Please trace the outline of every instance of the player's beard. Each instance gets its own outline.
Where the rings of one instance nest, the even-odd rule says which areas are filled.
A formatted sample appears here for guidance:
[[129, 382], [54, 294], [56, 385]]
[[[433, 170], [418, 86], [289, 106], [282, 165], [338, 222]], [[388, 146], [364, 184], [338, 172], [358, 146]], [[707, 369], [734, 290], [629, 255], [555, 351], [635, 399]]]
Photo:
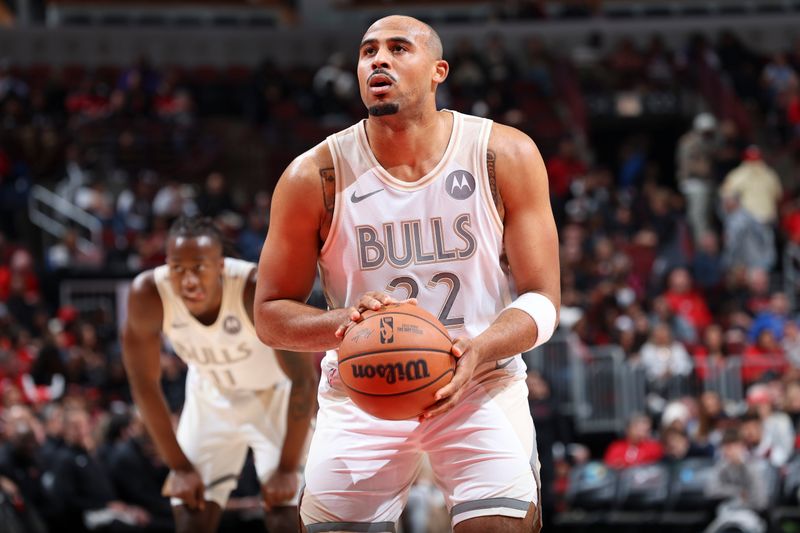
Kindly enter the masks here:
[[395, 114], [399, 112], [399, 104], [395, 103], [382, 103], [377, 105], [369, 106], [368, 109], [369, 115], [377, 117]]

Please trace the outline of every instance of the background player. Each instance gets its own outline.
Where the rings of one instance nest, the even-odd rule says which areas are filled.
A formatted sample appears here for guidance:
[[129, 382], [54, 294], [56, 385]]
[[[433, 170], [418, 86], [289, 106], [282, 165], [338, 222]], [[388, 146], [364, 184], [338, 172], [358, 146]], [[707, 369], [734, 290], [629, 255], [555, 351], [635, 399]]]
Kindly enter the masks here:
[[[255, 284], [255, 264], [223, 256], [222, 237], [209, 218], [180, 218], [171, 227], [167, 247], [167, 264], [140, 274], [132, 284], [123, 341], [124, 360], [134, 397], [145, 422], [171, 472], [164, 487], [165, 495], [172, 496], [177, 530], [189, 532], [214, 531], [244, 463], [248, 446], [252, 448], [267, 510], [267, 527], [272, 531], [296, 530], [296, 496], [299, 488], [298, 469], [304, 450], [314, 409], [315, 374], [312, 357], [272, 350], [257, 339], [252, 321]], [[160, 354], [162, 332], [189, 367], [185, 403], [176, 435], [160, 386]]]
[[[446, 79], [449, 67], [442, 57], [441, 41], [430, 27], [410, 17], [382, 18], [369, 28], [359, 48], [358, 81], [370, 117], [298, 157], [283, 174], [274, 193], [270, 229], [260, 258], [255, 320], [260, 337], [270, 344], [296, 350], [330, 350], [323, 363], [319, 414], [307, 465], [301, 517], [309, 531], [393, 531], [425, 450], [446, 498], [455, 531], [531, 531], [541, 523], [536, 515], [537, 485], [528, 463], [534, 448], [532, 423], [528, 409], [524, 364], [517, 354], [549, 339], [556, 325], [560, 298], [558, 245], [543, 162], [534, 143], [518, 130], [479, 118], [436, 109], [436, 87]], [[336, 374], [336, 348], [348, 324], [360, 320], [360, 313], [405, 297], [415, 297], [458, 336], [452, 351], [461, 358], [452, 382], [437, 392], [441, 402], [425, 414], [425, 421], [384, 421], [366, 415], [349, 401]], [[323, 312], [304, 304], [311, 289], [318, 261], [331, 310]], [[509, 284], [503, 269], [506, 260], [521, 296], [511, 304]]]

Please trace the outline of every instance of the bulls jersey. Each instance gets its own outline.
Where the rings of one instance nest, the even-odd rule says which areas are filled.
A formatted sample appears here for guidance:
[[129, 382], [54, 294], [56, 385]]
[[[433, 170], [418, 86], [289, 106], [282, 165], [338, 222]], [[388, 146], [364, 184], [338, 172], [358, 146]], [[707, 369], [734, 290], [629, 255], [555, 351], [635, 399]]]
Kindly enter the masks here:
[[[460, 336], [475, 337], [490, 325], [511, 299], [508, 279], [502, 265], [503, 227], [492, 198], [487, 168], [487, 148], [492, 125], [490, 120], [453, 112], [452, 132], [444, 155], [434, 169], [417, 181], [409, 183], [394, 178], [379, 164], [369, 146], [364, 120], [326, 139], [334, 161], [336, 185], [335, 207], [330, 232], [320, 254], [319, 267], [329, 305], [333, 308], [353, 306], [360, 295], [368, 291], [383, 291], [399, 300], [415, 296], [419, 305], [435, 315], [448, 329], [453, 338]], [[524, 372], [524, 363], [517, 357], [497, 365], [507, 372]], [[335, 359], [335, 351], [326, 357]]]
[[163, 331], [176, 353], [189, 367], [189, 384], [215, 385], [218, 389], [255, 390], [268, 389], [278, 383], [288, 380], [277, 361], [274, 351], [259, 340], [243, 303], [243, 295], [250, 275], [255, 267], [253, 263], [225, 257], [224, 262], [222, 301], [218, 317], [214, 323], [207, 326], [201, 323], [189, 312], [179, 294], [174, 293], [169, 280], [169, 265], [163, 265], [154, 270], [155, 281], [161, 298], [164, 312]]

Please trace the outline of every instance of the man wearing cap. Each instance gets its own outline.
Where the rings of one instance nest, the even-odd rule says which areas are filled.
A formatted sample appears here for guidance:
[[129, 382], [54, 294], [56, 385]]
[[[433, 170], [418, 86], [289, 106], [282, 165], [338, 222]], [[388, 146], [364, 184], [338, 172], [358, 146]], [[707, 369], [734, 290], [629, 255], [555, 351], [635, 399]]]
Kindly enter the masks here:
[[728, 173], [721, 186], [720, 193], [722, 197], [738, 196], [742, 208], [751, 214], [759, 223], [771, 225], [777, 220], [778, 212], [778, 204], [783, 194], [783, 190], [780, 179], [776, 172], [763, 160], [761, 150], [754, 144], [745, 149], [742, 155], [743, 160], [741, 164]]
[[714, 192], [713, 173], [715, 153], [718, 147], [717, 136], [717, 121], [712, 114], [705, 112], [697, 115], [694, 119], [692, 128], [679, 139], [676, 155], [678, 185], [686, 200], [688, 221], [696, 242], [710, 228], [711, 208], [711, 199]]

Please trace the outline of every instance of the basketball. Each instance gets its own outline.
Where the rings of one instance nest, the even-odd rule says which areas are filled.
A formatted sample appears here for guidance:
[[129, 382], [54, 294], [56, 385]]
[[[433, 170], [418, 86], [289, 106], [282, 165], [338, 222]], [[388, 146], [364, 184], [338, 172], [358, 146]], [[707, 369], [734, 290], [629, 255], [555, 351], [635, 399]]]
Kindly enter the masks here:
[[434, 395], [437, 390], [450, 382], [455, 371], [455, 359], [451, 353], [452, 342], [446, 329], [433, 315], [418, 306], [410, 304], [399, 304], [385, 307], [378, 311], [363, 312], [363, 320], [348, 330], [339, 349], [338, 369], [340, 378], [354, 403], [367, 413], [382, 419], [399, 420], [416, 417], [426, 408], [434, 403]]

